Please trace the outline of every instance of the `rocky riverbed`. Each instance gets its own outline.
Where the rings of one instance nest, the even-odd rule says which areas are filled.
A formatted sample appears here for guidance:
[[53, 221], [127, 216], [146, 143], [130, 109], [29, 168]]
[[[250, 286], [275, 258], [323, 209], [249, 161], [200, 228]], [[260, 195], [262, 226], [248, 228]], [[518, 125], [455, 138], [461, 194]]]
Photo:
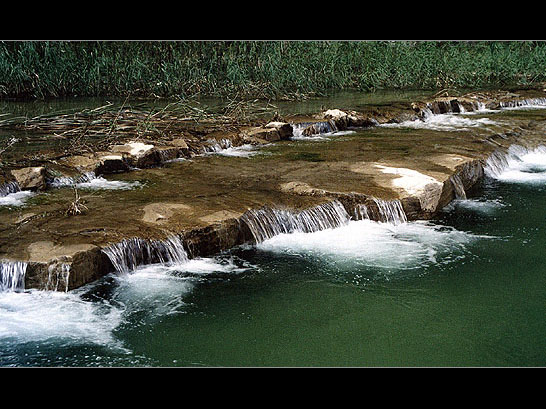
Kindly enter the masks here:
[[[403, 217], [408, 220], [430, 219], [454, 199], [462, 197], [483, 177], [486, 161], [492, 158], [501, 164], [504, 152], [512, 145], [533, 148], [543, 144], [544, 125], [528, 116], [502, 115], [514, 108], [546, 105], [546, 93], [541, 90], [471, 92], [459, 97], [440, 97], [421, 101], [363, 106], [353, 110], [331, 107], [312, 114], [284, 116], [222, 131], [201, 125], [159, 140], [124, 135], [102, 149], [86, 153], [63, 155], [43, 149], [42, 163], [25, 163], [32, 166], [17, 167], [16, 160], [3, 168], [0, 182], [4, 204], [0, 209], [0, 258], [12, 278], [23, 269], [24, 287], [64, 291], [74, 289], [110, 273], [118, 267], [112, 249], [118, 251], [120, 259], [146, 263], [177, 257], [176, 246], [190, 258], [208, 256], [244, 243], [255, 243], [264, 229], [263, 222], [278, 223], [279, 211], [289, 212], [300, 223], [294, 227], [314, 231], [337, 226], [336, 209], [327, 207], [334, 203], [353, 219], [381, 220], [391, 217]], [[32, 128], [44, 132], [39, 123]]]

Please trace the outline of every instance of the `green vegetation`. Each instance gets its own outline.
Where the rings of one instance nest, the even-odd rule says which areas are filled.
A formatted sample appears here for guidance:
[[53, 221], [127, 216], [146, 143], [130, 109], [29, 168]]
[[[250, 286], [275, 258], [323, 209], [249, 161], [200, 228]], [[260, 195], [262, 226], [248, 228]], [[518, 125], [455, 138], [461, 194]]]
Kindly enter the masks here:
[[397, 42], [305, 41], [213, 41], [157, 42], [26, 42], [0, 42], [0, 97], [37, 98], [68, 96], [191, 96], [197, 94], [215, 96], [237, 96], [271, 98], [297, 98], [310, 94], [324, 94], [329, 91], [350, 88], [363, 90], [388, 89], [440, 89], [448, 87], [478, 87], [510, 85], [527, 85], [546, 80], [546, 42], [426, 42], [404, 41]]

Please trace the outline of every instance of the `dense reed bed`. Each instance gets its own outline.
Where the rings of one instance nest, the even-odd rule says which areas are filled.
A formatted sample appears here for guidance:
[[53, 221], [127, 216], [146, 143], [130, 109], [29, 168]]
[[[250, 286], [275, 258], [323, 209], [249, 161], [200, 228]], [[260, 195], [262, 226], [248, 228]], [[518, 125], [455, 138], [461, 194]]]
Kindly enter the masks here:
[[205, 95], [216, 96], [271, 98], [301, 98], [310, 94], [327, 94], [330, 90], [349, 89], [371, 90], [382, 89], [439, 89], [449, 87], [462, 88], [510, 85], [528, 85], [546, 80], [546, 42], [435, 42], [397, 41], [393, 42], [359, 41], [209, 41], [151, 42], [110, 42], [24, 41], [20, 42], [0, 42], [0, 98], [41, 98], [67, 96], [122, 96], [161, 97]]

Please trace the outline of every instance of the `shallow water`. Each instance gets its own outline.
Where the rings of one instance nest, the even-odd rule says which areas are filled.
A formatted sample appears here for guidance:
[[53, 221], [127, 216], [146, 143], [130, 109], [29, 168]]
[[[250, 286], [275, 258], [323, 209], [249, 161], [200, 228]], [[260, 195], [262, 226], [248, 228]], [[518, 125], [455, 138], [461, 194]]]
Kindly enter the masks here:
[[[171, 265], [142, 266], [129, 273], [114, 274], [69, 294], [37, 291], [0, 293], [0, 366], [320, 366], [456, 366], [546, 366], [546, 323], [544, 319], [546, 239], [544, 224], [546, 181], [546, 151], [523, 152], [508, 161], [509, 168], [482, 183], [466, 199], [453, 202], [435, 221], [393, 224], [354, 220], [338, 228], [311, 233], [280, 234], [255, 246], [240, 247], [214, 258], [199, 259]], [[514, 110], [507, 113], [491, 113], [487, 120], [506, 123], [522, 112]], [[476, 128], [489, 127], [484, 120]]]

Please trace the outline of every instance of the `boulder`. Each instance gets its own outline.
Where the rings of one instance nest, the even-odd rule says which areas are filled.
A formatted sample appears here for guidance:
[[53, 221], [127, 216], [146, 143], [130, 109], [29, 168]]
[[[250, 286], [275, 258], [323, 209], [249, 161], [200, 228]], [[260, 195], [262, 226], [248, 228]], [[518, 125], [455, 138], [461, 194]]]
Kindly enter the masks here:
[[269, 142], [275, 142], [281, 140], [281, 136], [279, 130], [275, 128], [256, 127], [245, 131], [243, 137], [246, 138], [250, 137], [265, 140]]
[[43, 167], [26, 167], [28, 168], [16, 169], [11, 171], [11, 173], [19, 185], [20, 189], [25, 190], [31, 190], [36, 191], [45, 189], [46, 185], [46, 169]]
[[291, 125], [287, 123], [281, 122], [269, 122], [265, 127], [265, 128], [272, 129], [276, 129], [279, 133], [280, 139], [282, 140], [286, 140], [290, 139], [293, 135], [293, 129]]
[[100, 157], [100, 158], [94, 170], [96, 175], [124, 172], [129, 170], [129, 166], [128, 164], [121, 155], [108, 155]]
[[147, 152], [154, 148], [154, 145], [141, 143], [142, 142], [129, 142], [122, 145], [116, 145], [111, 148], [111, 152], [115, 153], [119, 153], [134, 157], [138, 157], [143, 155]]

